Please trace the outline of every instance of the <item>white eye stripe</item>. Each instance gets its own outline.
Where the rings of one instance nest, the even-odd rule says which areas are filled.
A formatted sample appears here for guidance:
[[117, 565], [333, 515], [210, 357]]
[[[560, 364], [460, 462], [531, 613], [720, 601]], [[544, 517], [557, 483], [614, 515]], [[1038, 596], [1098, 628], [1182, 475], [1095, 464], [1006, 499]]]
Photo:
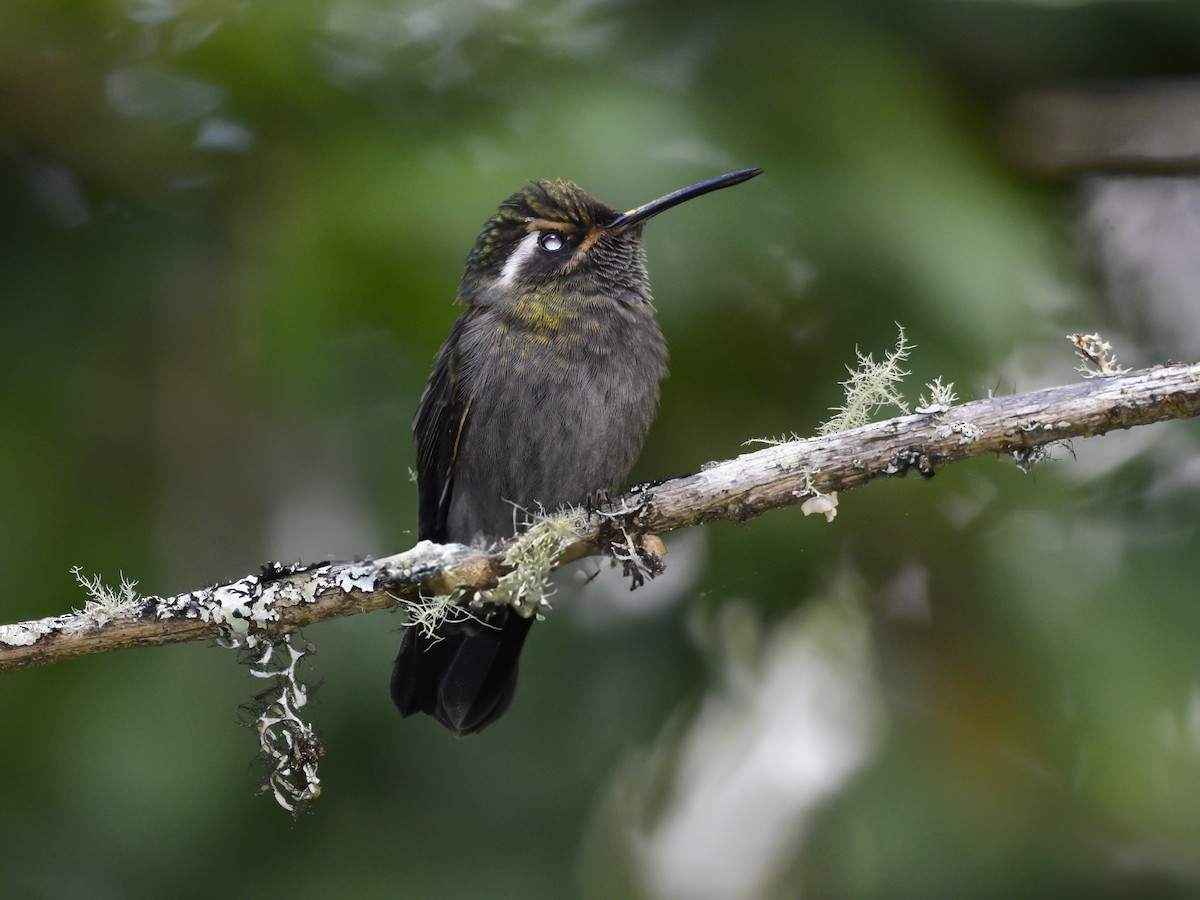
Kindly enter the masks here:
[[540, 232], [534, 231], [525, 236], [509, 255], [502, 268], [498, 279], [497, 284], [506, 287], [512, 285], [526, 262], [537, 250]]

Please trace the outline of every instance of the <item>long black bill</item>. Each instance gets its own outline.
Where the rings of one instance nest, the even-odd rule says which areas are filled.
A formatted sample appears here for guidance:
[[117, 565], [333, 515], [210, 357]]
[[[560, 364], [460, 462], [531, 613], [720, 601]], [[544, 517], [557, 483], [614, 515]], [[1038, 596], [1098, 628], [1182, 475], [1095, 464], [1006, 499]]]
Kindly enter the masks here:
[[676, 191], [620, 215], [607, 225], [607, 229], [624, 228], [644, 221], [657, 214], [701, 195], [744, 182], [760, 174], [763, 170], [759, 168], [747, 168], [722, 175]]

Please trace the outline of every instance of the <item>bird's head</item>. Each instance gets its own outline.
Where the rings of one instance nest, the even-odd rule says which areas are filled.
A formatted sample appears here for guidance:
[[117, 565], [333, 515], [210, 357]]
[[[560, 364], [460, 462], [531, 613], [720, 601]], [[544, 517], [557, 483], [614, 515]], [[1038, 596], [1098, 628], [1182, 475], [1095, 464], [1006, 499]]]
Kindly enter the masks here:
[[554, 285], [585, 288], [601, 285], [613, 296], [649, 297], [641, 241], [643, 223], [658, 213], [700, 195], [745, 181], [760, 173], [760, 169], [744, 169], [687, 187], [623, 213], [589, 195], [574, 183], [563, 181], [535, 181], [507, 199], [484, 227], [468, 259], [458, 297], [463, 304], [497, 303]]

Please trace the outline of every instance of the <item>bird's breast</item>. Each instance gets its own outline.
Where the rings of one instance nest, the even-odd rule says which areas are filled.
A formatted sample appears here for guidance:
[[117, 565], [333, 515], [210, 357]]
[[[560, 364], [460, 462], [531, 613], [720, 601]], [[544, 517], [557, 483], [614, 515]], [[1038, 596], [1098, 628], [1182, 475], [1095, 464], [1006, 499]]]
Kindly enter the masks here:
[[666, 348], [649, 303], [639, 310], [616, 304], [580, 303], [569, 311], [528, 307], [519, 313], [481, 314], [463, 343], [463, 388], [470, 398], [469, 417], [459, 450], [449, 527], [462, 539], [503, 536], [512, 532], [514, 506], [533, 511], [583, 503], [594, 492], [615, 489], [633, 467], [657, 407], [660, 381], [666, 372]]

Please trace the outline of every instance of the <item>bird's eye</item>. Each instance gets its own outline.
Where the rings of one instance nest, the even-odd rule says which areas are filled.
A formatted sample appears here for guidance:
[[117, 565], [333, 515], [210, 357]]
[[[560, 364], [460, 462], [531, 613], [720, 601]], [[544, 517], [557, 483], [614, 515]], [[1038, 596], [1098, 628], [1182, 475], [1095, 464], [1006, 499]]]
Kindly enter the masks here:
[[559, 250], [563, 247], [565, 242], [561, 234], [554, 231], [547, 231], [541, 233], [538, 240], [539, 246], [544, 250], [550, 252], [554, 252]]

